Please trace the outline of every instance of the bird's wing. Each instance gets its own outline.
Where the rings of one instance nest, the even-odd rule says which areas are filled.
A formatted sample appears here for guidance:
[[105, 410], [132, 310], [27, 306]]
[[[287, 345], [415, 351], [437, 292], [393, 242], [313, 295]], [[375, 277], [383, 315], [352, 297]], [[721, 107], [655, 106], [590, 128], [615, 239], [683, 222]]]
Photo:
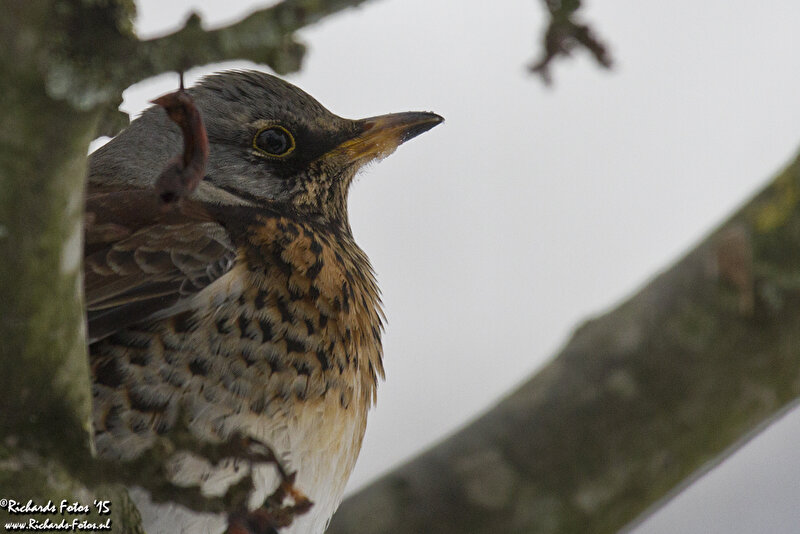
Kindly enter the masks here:
[[235, 248], [224, 228], [201, 212], [184, 209], [162, 211], [153, 191], [130, 190], [107, 192], [90, 191], [87, 197], [85, 245], [85, 271], [84, 278], [90, 342], [101, 339], [125, 327], [155, 316], [165, 317], [181, 311], [189, 298], [231, 269], [235, 258]]

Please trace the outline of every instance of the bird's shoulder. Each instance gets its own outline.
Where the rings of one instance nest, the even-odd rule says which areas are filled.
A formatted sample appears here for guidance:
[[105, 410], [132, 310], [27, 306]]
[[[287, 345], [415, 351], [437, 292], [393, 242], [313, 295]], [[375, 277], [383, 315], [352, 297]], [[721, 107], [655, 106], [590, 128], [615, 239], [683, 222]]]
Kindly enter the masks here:
[[84, 253], [84, 281], [90, 341], [98, 340], [130, 325], [158, 314], [168, 314], [188, 298], [230, 270], [235, 259], [236, 250], [226, 229], [196, 205], [188, 205], [178, 210], [163, 210], [153, 190], [135, 189], [114, 189], [90, 187], [86, 199]]
[[238, 264], [238, 272], [263, 273], [247, 279], [265, 286], [279, 283], [337, 314], [349, 314], [356, 298], [371, 311], [379, 306], [378, 292], [368, 260], [353, 240], [349, 232], [300, 214], [290, 206], [278, 203], [266, 205], [230, 205], [186, 199], [177, 207], [165, 209], [151, 189], [112, 188], [90, 185], [86, 203], [85, 256], [85, 287], [90, 339], [97, 340], [149, 318], [164, 318], [184, 311], [195, 295], [231, 271]]

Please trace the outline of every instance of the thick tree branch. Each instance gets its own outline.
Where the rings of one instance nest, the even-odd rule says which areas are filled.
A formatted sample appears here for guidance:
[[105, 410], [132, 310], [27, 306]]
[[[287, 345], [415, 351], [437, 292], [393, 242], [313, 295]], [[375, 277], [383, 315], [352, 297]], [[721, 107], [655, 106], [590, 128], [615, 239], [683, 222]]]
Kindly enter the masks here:
[[715, 458], [730, 451], [755, 429], [763, 425], [800, 396], [800, 251], [800, 163], [798, 159], [711, 236], [617, 309], [581, 326], [559, 355], [530, 380], [467, 428], [349, 498], [335, 515], [329, 533], [417, 533], [575, 532], [612, 533], [625, 526]]

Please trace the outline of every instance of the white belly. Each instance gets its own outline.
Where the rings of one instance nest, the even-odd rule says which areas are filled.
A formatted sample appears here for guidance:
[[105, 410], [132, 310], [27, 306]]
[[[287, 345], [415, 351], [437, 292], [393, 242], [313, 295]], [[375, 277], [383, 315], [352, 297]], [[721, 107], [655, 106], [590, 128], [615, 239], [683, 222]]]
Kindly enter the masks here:
[[[274, 417], [260, 421], [249, 421], [247, 433], [270, 446], [283, 460], [284, 468], [298, 473], [294, 486], [314, 503], [309, 512], [297, 517], [291, 526], [281, 530], [281, 534], [322, 534], [341, 500], [345, 486], [357, 459], [366, 423], [367, 402], [353, 402], [344, 410], [336, 393], [335, 398], [325, 398], [303, 404], [286, 417]], [[142, 516], [142, 524], [147, 534], [223, 534], [227, 525], [226, 517], [219, 514], [200, 514], [174, 504], [156, 504], [150, 501], [148, 493], [140, 488], [131, 488], [130, 493]], [[207, 495], [222, 495], [230, 485], [247, 475], [248, 465], [241, 461], [226, 461], [215, 467], [194, 457], [183, 456], [175, 460], [173, 479], [181, 485], [199, 485]], [[255, 490], [250, 499], [250, 508], [255, 509], [272, 493], [279, 483], [279, 476], [273, 465], [257, 465], [254, 471]]]

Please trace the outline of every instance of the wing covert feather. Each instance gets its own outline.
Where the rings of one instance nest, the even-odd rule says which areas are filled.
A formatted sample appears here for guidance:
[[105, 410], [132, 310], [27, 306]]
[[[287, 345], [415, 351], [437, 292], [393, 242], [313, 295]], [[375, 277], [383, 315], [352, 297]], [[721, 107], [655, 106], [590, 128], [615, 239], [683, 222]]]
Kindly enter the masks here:
[[212, 220], [201, 211], [189, 209], [162, 211], [152, 191], [134, 190], [90, 194], [87, 198], [87, 213], [84, 278], [90, 342], [94, 342], [119, 330], [157, 315], [163, 317], [179, 311], [188, 299], [231, 269], [236, 255], [235, 247], [223, 226]]

